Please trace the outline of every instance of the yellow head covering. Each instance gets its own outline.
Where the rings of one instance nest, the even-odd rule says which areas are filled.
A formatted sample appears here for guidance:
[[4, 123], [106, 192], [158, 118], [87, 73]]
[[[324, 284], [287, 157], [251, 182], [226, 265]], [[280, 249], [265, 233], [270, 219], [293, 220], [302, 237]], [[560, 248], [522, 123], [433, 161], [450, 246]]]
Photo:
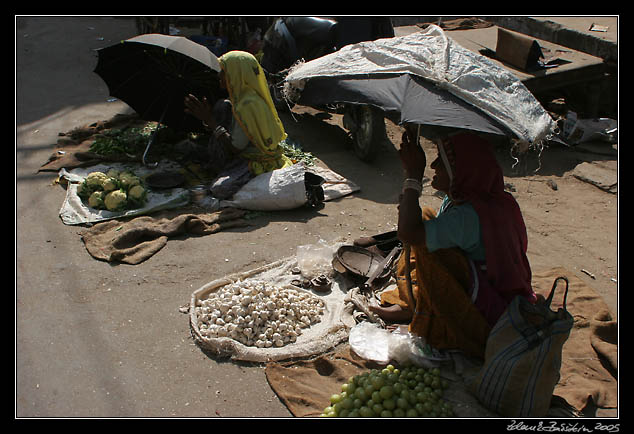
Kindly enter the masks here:
[[241, 154], [250, 161], [251, 172], [257, 175], [266, 172], [292, 165], [291, 160], [284, 156], [282, 149], [279, 145], [287, 136], [271, 97], [263, 71], [253, 54], [241, 51], [231, 51], [220, 57], [219, 62], [224, 73], [227, 88], [232, 105], [233, 114], [251, 142], [261, 151]]

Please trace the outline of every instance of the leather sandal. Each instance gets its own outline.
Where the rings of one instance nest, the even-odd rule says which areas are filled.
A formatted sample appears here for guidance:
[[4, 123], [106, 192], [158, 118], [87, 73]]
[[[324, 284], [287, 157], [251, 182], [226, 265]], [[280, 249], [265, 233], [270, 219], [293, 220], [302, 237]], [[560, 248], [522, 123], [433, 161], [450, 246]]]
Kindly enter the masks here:
[[357, 239], [353, 241], [353, 245], [361, 247], [367, 247], [388, 242], [394, 241], [398, 240], [397, 235], [397, 231], [392, 231], [384, 233], [375, 235], [367, 237], [362, 237]]

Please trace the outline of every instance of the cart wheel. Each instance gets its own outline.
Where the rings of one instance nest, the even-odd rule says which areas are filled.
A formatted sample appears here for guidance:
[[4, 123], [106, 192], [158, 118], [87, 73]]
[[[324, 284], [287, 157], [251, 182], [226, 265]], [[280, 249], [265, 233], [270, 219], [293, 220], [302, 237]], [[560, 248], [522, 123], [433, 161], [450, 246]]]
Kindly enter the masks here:
[[352, 108], [354, 115], [354, 120], [355, 128], [352, 132], [353, 146], [356, 155], [363, 161], [369, 162], [374, 160], [377, 154], [381, 144], [386, 139], [386, 130], [383, 112], [379, 109], [368, 105], [361, 105]]

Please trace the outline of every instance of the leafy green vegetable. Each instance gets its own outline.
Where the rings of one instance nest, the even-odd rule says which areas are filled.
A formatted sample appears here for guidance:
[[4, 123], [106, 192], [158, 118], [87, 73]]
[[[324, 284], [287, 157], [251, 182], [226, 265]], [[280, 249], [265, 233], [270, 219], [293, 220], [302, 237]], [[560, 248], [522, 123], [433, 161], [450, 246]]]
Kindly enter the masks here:
[[312, 153], [303, 151], [301, 147], [297, 143], [289, 142], [288, 139], [281, 142], [280, 146], [283, 150], [284, 155], [290, 159], [295, 163], [302, 162], [307, 166], [311, 166], [315, 164], [316, 157]]

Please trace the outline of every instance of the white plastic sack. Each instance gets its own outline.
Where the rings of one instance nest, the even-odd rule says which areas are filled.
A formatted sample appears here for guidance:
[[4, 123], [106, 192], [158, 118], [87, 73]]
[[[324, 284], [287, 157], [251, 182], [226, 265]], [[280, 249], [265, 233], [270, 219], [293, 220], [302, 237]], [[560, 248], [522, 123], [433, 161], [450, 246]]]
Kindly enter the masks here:
[[348, 45], [336, 52], [293, 67], [285, 79], [284, 92], [291, 100], [303, 89], [306, 80], [317, 77], [348, 76], [388, 73], [410, 73], [428, 80], [481, 110], [505, 126], [515, 134], [518, 140], [531, 144], [538, 143], [552, 134], [556, 125], [541, 105], [517, 77], [480, 54], [468, 50], [458, 44], [438, 26], [430, 25], [426, 30], [400, 37], [388, 38]]
[[222, 207], [235, 207], [244, 209], [261, 211], [290, 210], [304, 205], [307, 201], [305, 182], [305, 168], [303, 164], [295, 164], [287, 168], [279, 169], [256, 176], [238, 191], [234, 195], [231, 200], [221, 202]]

